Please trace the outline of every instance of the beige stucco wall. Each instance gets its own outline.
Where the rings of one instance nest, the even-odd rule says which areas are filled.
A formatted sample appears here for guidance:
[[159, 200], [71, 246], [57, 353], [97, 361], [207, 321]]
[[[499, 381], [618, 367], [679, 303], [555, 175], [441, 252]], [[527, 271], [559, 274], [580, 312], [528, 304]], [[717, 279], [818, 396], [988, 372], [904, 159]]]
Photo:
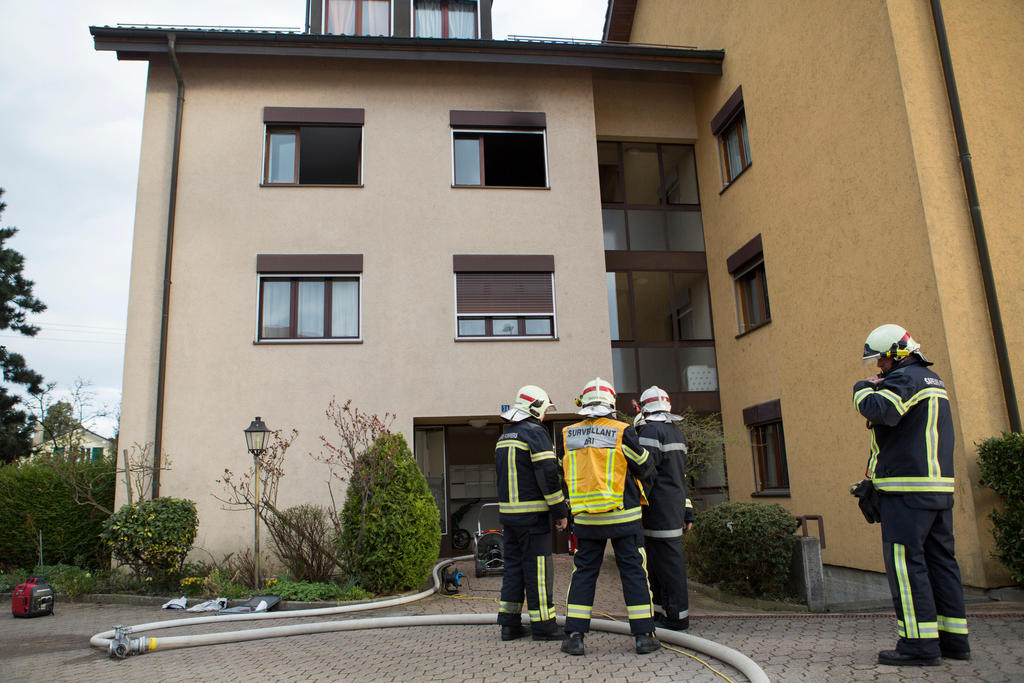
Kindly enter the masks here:
[[[749, 441], [742, 419], [743, 407], [781, 398], [792, 496], [775, 500], [797, 514], [823, 514], [828, 544], [822, 555], [826, 563], [881, 571], [878, 526], [866, 526], [845, 488], [863, 476], [869, 437], [850, 403], [852, 383], [874, 371], [858, 364], [862, 340], [875, 325], [890, 322], [904, 324], [920, 342], [951, 390], [958, 433], [956, 531], [965, 584], [984, 586], [1005, 582], [1005, 575], [988, 557], [990, 542], [985, 527], [990, 498], [976, 491], [973, 441], [1006, 427], [970, 227], [935, 47], [928, 42], [930, 17], [925, 3], [705, 2], [698, 0], [643, 0], [638, 3], [632, 42], [686, 44], [726, 49], [722, 79], [694, 79], [698, 166], [715, 324], [731, 498], [750, 501], [754, 483]], [[758, 233], [762, 234], [772, 319], [769, 325], [737, 339], [733, 282], [724, 264], [727, 257]], [[742, 86], [753, 165], [722, 193], [717, 146], [708, 123], [738, 86]], [[1021, 239], [1002, 226], [997, 273], [1011, 299], [1007, 321], [1020, 320], [1020, 296], [1013, 297], [1010, 283], [1019, 280], [1020, 267], [1005, 250]], [[1019, 216], [1020, 191], [992, 200], [997, 227]], [[1005, 4], [979, 23], [950, 30], [972, 46], [1000, 12], [1010, 13]], [[999, 103], [975, 109], [979, 129], [1004, 121]], [[1019, 46], [992, 53], [1002, 76], [1017, 78], [1010, 65]], [[1011, 349], [1020, 364], [1019, 323], [1011, 334]], [[968, 22], [964, 4], [952, 2], [954, 20]], [[992, 68], [987, 58], [975, 68]]]
[[[217, 482], [227, 467], [238, 474], [250, 465], [241, 431], [258, 414], [273, 428], [297, 428], [299, 435], [289, 452], [278, 504], [328, 503], [327, 468], [310, 457], [321, 452], [320, 435], [331, 437], [324, 412], [331, 398], [352, 399], [360, 410], [398, 415], [394, 427], [411, 439], [414, 418], [494, 416], [523, 383], [541, 384], [566, 414], [584, 382], [597, 375], [612, 377], [596, 152], [594, 88], [590, 71], [517, 67], [338, 61], [206, 58], [182, 55], [186, 94], [174, 248], [164, 438], [173, 469], [163, 473], [161, 494], [195, 499], [202, 520], [196, 545], [218, 556], [251, 544], [251, 515], [224, 511], [213, 496], [224, 492]], [[121, 433], [122, 444], [152, 442], [166, 204], [175, 89], [171, 70], [158, 61], [150, 70], [137, 213]], [[362, 344], [254, 345], [257, 310], [256, 253], [363, 253]], [[454, 342], [453, 254], [554, 254], [558, 340], [545, 342]], [[264, 141], [263, 106], [364, 108], [364, 188], [260, 187]], [[450, 109], [545, 111], [551, 190], [452, 189], [449, 117]], [[687, 133], [667, 107], [656, 135], [682, 139]], [[688, 93], [673, 100], [686, 106]]]

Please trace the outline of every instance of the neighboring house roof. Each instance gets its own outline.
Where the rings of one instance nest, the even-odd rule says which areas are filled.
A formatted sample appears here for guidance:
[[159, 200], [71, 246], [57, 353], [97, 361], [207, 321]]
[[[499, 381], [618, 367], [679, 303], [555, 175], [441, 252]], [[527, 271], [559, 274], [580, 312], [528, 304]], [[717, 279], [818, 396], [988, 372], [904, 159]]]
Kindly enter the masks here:
[[[84, 427], [79, 428], [65, 433], [56, 438], [61, 439], [70, 435], [81, 435], [82, 445], [92, 447], [100, 447], [109, 448], [113, 446], [113, 440], [102, 436]], [[37, 424], [32, 440], [34, 450], [38, 450], [44, 448], [50, 444], [50, 440], [43, 440], [43, 430], [42, 426]]]
[[169, 53], [171, 40], [176, 54], [258, 55], [387, 60], [492, 63], [578, 67], [602, 69], [711, 74], [720, 75], [724, 51], [668, 46], [626, 45], [543, 39], [505, 41], [486, 40], [348, 36], [248, 30], [221, 30], [165, 27], [157, 28], [89, 27], [97, 50], [116, 51], [120, 60], [147, 60], [158, 54]]

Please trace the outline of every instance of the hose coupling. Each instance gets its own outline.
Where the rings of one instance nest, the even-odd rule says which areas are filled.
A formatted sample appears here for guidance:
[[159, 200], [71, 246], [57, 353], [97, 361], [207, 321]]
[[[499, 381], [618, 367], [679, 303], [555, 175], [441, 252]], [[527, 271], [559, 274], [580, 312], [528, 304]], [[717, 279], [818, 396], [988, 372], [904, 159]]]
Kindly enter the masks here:
[[131, 655], [145, 653], [149, 648], [149, 644], [150, 638], [142, 637], [144, 638], [130, 639], [132, 631], [131, 626], [114, 625], [114, 637], [109, 643], [108, 653], [111, 658], [115, 658], [122, 659]]

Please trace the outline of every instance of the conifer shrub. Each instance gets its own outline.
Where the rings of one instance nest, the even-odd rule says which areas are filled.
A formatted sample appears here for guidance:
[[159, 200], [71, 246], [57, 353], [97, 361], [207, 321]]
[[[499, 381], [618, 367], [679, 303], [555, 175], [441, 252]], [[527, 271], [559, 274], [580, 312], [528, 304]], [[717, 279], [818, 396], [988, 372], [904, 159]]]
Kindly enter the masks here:
[[199, 522], [194, 502], [185, 499], [165, 498], [155, 498], [124, 505], [105, 522], [101, 537], [109, 546], [117, 560], [131, 567], [140, 579], [155, 588], [177, 586], [186, 557], [191, 550], [195, 539]]
[[992, 520], [996, 552], [992, 554], [1010, 571], [1011, 579], [1018, 584], [1024, 584], [1024, 434], [1004, 432], [1000, 437], [992, 437], [978, 444], [980, 484], [994, 490], [1001, 499], [1003, 509], [996, 509], [988, 516]]
[[780, 505], [737, 502], [727, 502], [697, 513], [693, 529], [686, 536], [685, 548], [688, 568], [697, 581], [718, 587], [728, 592], [748, 597], [777, 598], [786, 596], [795, 541], [793, 534], [798, 525], [797, 519]]
[[342, 531], [339, 542], [339, 555], [346, 573], [362, 587], [375, 593], [395, 592], [419, 587], [430, 576], [430, 572], [438, 557], [440, 546], [439, 513], [424, 476], [417, 465], [403, 436], [386, 432], [377, 437], [370, 446], [356, 457], [349, 481], [346, 498], [341, 515]]

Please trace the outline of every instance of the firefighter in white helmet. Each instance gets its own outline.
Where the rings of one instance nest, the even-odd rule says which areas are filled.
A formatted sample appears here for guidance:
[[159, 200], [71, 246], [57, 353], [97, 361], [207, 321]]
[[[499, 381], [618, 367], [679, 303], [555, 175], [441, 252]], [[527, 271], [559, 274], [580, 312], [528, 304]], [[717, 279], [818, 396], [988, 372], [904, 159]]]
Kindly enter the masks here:
[[684, 435], [675, 422], [681, 418], [671, 413], [671, 404], [667, 392], [655, 385], [642, 392], [640, 399], [641, 421], [638, 431], [640, 444], [648, 450], [657, 469], [657, 475], [647, 495], [650, 504], [643, 509], [643, 530], [652, 593], [655, 606], [662, 609], [655, 614], [655, 622], [659, 627], [675, 630], [686, 630], [689, 624], [686, 567], [682, 549], [682, 535], [692, 527], [694, 516], [693, 506], [687, 495], [686, 471], [688, 447]]
[[653, 460], [641, 445], [635, 430], [630, 424], [615, 419], [615, 393], [611, 384], [599, 377], [586, 384], [576, 404], [582, 408], [577, 412], [585, 419], [563, 429], [563, 467], [578, 544], [568, 594], [562, 651], [572, 655], [584, 655], [583, 637], [589, 630], [596, 584], [608, 539], [612, 542], [619, 571], [630, 628], [635, 640], [635, 651], [642, 655], [658, 649], [660, 645], [654, 634], [653, 609], [647, 574], [641, 522], [644, 487], [655, 475]]
[[[520, 388], [510, 408], [501, 415], [507, 422], [496, 444], [495, 461], [500, 517], [504, 530], [504, 569], [497, 622], [501, 627], [501, 640], [508, 641], [532, 634], [533, 640], [563, 640], [556, 623], [553, 599], [552, 519], [557, 529], [564, 530], [567, 525], [567, 508], [561, 486], [559, 467], [548, 430], [542, 425], [546, 412], [554, 407], [545, 391], [533, 384]], [[529, 631], [521, 624], [524, 594], [531, 624]]]
[[954, 431], [949, 400], [943, 381], [928, 366], [933, 365], [920, 353], [920, 346], [903, 327], [889, 323], [873, 330], [865, 340], [863, 362], [875, 361], [880, 373], [854, 384], [853, 403], [872, 431], [871, 450], [866, 475], [878, 493], [884, 560], [897, 617], [897, 648], [878, 653], [879, 664], [926, 666], [941, 664], [941, 657], [965, 660], [970, 658], [961, 576], [955, 556], [952, 520]]

